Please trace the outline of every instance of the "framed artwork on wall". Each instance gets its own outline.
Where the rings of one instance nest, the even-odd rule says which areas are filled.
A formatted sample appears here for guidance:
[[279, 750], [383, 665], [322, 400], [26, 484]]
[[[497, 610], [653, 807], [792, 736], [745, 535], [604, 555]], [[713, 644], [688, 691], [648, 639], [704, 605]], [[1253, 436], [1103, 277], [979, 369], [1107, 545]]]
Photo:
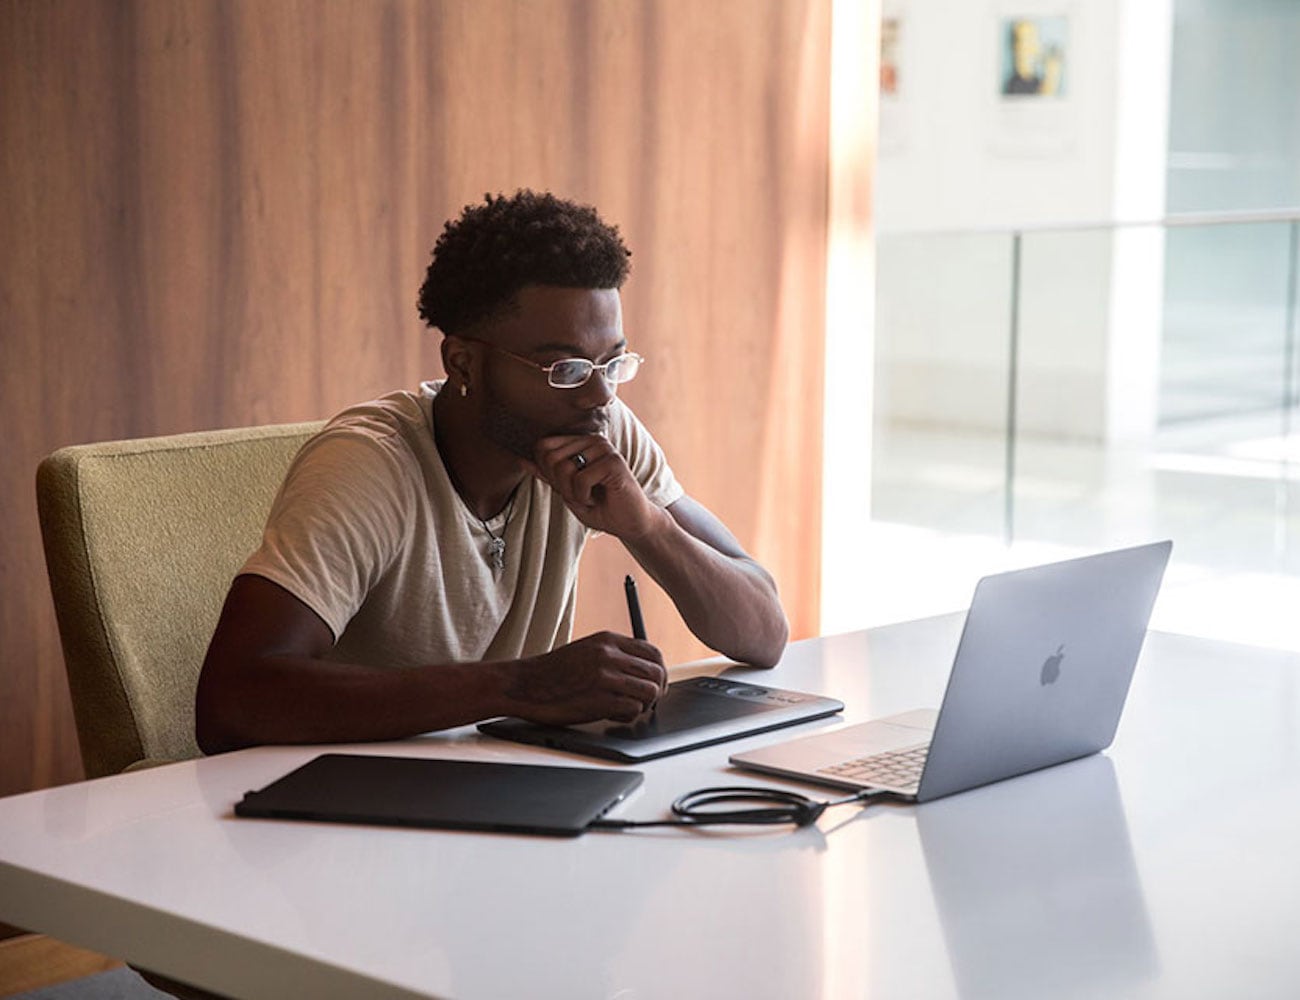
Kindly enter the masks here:
[[914, 84], [912, 60], [908, 58], [908, 27], [902, 11], [903, 0], [883, 5], [880, 34], [879, 103], [879, 152], [883, 154], [897, 153], [906, 146], [906, 123]]
[[1001, 97], [1009, 100], [1064, 98], [1068, 90], [1069, 20], [1066, 16], [1022, 16], [1001, 18], [1002, 45], [999, 84]]
[[896, 16], [882, 17], [880, 37], [880, 92], [882, 100], [897, 97], [899, 89], [899, 39], [901, 27], [901, 19]]
[[1078, 107], [1084, 95], [1078, 71], [1081, 15], [1077, 3], [1058, 0], [995, 0], [988, 18], [985, 85], [991, 151], [997, 155], [1016, 158], [1054, 158], [1068, 156], [1077, 149]]

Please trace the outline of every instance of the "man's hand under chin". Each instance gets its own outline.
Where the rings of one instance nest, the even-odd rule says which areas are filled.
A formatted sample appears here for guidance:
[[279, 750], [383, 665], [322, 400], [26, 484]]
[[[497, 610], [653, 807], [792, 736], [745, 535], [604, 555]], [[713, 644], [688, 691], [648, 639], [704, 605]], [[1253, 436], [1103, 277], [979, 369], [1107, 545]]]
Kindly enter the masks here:
[[575, 516], [589, 528], [607, 533], [626, 541], [643, 537], [669, 516], [649, 500], [622, 456], [605, 437], [597, 434], [549, 436], [539, 441], [529, 471], [558, 493]]

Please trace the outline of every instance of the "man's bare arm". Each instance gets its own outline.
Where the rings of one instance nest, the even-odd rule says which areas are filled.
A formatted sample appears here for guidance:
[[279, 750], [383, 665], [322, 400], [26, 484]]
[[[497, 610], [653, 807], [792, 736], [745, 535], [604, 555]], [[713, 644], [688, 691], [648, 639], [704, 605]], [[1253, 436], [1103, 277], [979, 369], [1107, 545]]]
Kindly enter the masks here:
[[758, 666], [771, 667], [780, 659], [788, 637], [788, 624], [770, 574], [747, 554], [723, 524], [703, 505], [685, 496], [668, 507], [657, 525], [642, 536], [623, 539], [627, 549], [672, 598], [688, 628], [711, 648], [731, 658]]
[[530, 471], [551, 485], [583, 524], [618, 537], [629, 551], [671, 597], [690, 630], [709, 647], [732, 658], [759, 666], [772, 666], [779, 660], [788, 636], [788, 625], [771, 576], [741, 548], [736, 539], [709, 510], [689, 497], [683, 497], [665, 509], [650, 502], [622, 455], [601, 435], [547, 437], [540, 442]]
[[605, 718], [630, 722], [659, 696], [667, 680], [659, 652], [651, 644], [611, 633], [599, 633], [539, 656], [510, 661], [440, 664], [404, 670], [323, 660], [333, 643], [331, 631], [317, 615], [289, 592], [261, 576], [243, 575], [233, 583], [206, 658], [196, 693], [196, 736], [204, 753], [216, 753], [259, 744], [353, 742], [398, 739], [507, 714], [546, 723], [566, 724]]

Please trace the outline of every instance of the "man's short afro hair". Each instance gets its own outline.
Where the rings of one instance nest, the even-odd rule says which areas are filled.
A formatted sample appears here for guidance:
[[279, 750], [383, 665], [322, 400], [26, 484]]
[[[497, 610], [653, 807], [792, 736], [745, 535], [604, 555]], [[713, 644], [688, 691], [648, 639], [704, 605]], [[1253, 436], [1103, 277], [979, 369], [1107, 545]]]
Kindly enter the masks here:
[[428, 325], [453, 335], [510, 306], [519, 291], [530, 284], [589, 289], [615, 289], [621, 287], [628, 275], [630, 254], [616, 227], [604, 223], [593, 208], [558, 198], [552, 194], [521, 190], [511, 197], [486, 195], [484, 203], [466, 206], [459, 218], [448, 222], [437, 242], [419, 296], [419, 315]]

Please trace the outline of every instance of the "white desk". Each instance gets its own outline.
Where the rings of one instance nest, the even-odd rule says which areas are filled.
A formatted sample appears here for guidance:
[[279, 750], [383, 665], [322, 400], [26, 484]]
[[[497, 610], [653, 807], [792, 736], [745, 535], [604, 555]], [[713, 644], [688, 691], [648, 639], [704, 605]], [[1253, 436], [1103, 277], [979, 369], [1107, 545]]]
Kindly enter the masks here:
[[[1107, 754], [923, 806], [840, 807], [824, 815], [818, 828], [723, 834], [675, 830], [593, 834], [567, 840], [234, 819], [231, 804], [321, 751], [296, 748], [254, 750], [0, 800], [0, 918], [238, 997], [658, 998], [1053, 997], [1294, 997], [1300, 983], [1300, 657], [1154, 633], [1148, 639], [1118, 739]], [[757, 682], [834, 694], [846, 701], [849, 722], [938, 702], [961, 622], [950, 616], [792, 645], [775, 672], [753, 672]], [[645, 764], [646, 784], [616, 815], [655, 818], [683, 791], [742, 778], [725, 764], [732, 751], [809, 730], [803, 727]], [[355, 750], [480, 759], [585, 763], [565, 755], [488, 741], [470, 732]]]

